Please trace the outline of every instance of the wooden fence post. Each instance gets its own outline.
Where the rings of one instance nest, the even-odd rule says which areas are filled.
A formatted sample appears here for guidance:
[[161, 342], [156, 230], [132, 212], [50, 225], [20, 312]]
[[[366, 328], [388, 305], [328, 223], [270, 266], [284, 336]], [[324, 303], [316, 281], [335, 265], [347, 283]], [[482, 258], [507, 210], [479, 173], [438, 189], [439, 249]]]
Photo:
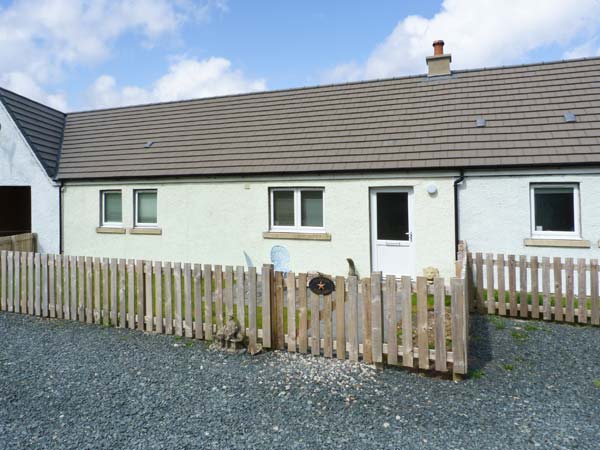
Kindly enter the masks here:
[[451, 304], [452, 326], [452, 340], [453, 362], [453, 372], [456, 374], [466, 374], [468, 369], [467, 366], [466, 352], [468, 335], [467, 334], [467, 323], [468, 319], [464, 291], [464, 281], [459, 278], [451, 278]]
[[371, 314], [372, 334], [371, 332], [373, 362], [377, 364], [383, 364], [383, 328], [382, 285], [382, 272], [377, 272], [372, 274], [371, 279]]
[[[434, 327], [435, 343], [435, 371], [446, 372], [447, 370], [447, 359], [445, 327], [445, 287], [443, 278], [434, 278], [434, 309], [435, 323]], [[466, 307], [464, 311], [468, 311]]]
[[497, 269], [498, 291], [498, 313], [503, 316], [507, 315], [506, 314], [506, 302], [505, 279], [505, 263], [503, 254], [497, 254]]
[[0, 289], [1, 287], [0, 296], [0, 309], [6, 312], [7, 308], [7, 291], [8, 293], [7, 284], [7, 251], [3, 249], [0, 253]]
[[336, 289], [335, 293], [336, 335], [336, 357], [341, 360], [345, 359], [346, 355], [345, 321], [345, 294], [346, 286], [344, 277], [338, 276], [335, 283]]
[[404, 367], [413, 367], [414, 363], [413, 343], [412, 326], [412, 284], [410, 276], [402, 276], [401, 283], [402, 320], [402, 335], [403, 357], [402, 362]]
[[[240, 325], [242, 334], [245, 335], [245, 275], [243, 266], [237, 266], [235, 275], [236, 285], [235, 294], [236, 298], [237, 320]], [[282, 349], [284, 348], [283, 337], [283, 305], [281, 305], [281, 342], [278, 342], [278, 348]], [[283, 301], [283, 291], [281, 297], [281, 301]]]
[[591, 321], [592, 325], [600, 325], [600, 311], [598, 281], [598, 259], [590, 259], [590, 290], [591, 312]]
[[195, 337], [197, 339], [204, 339], [204, 332], [202, 310], [202, 272], [200, 264], [194, 264], [194, 270], [193, 274], [194, 280], [194, 295]]
[[299, 313], [298, 342], [298, 349], [300, 353], [308, 353], [308, 314], [307, 291], [307, 274], [302, 273], [298, 275], [298, 291]]
[[212, 322], [213, 316], [212, 287], [212, 266], [209, 264], [205, 264], [203, 272], [204, 285], [204, 289], [205, 319], [205, 327], [204, 331], [206, 340], [213, 340], [213, 329]]
[[284, 350], [285, 344], [283, 324], [283, 318], [284, 314], [283, 309], [283, 298], [284, 294], [283, 277], [282, 272], [277, 271], [274, 275], [274, 289], [272, 293], [272, 324], [274, 347], [279, 350]]
[[348, 276], [348, 293], [349, 313], [348, 317], [349, 321], [348, 325], [349, 343], [349, 360], [357, 363], [359, 359], [359, 346], [358, 323], [358, 278], [355, 276]]
[[518, 311], [516, 295], [516, 263], [514, 255], [508, 255], [508, 267], [509, 289], [510, 317], [516, 317]]
[[397, 328], [398, 324], [397, 315], [397, 285], [395, 275], [386, 275], [386, 289], [384, 293], [384, 310], [386, 310], [387, 344], [387, 363], [391, 365], [398, 365], [398, 345]]
[[[145, 301], [144, 316], [145, 328], [147, 332], [154, 332], [154, 318], [153, 285], [153, 265], [151, 261], [144, 261], [144, 293]], [[111, 286], [111, 294], [116, 291], [116, 286], [113, 290]], [[111, 260], [111, 273], [113, 269], [113, 265]], [[112, 311], [111, 313], [111, 319], [113, 316]], [[116, 277], [115, 282], [116, 284]]]
[[185, 336], [188, 338], [193, 338], [193, 320], [192, 313], [193, 315], [192, 298], [192, 268], [190, 263], [184, 263], [184, 290], [185, 306], [184, 310], [185, 314], [184, 325]]
[[565, 273], [566, 277], [565, 281], [566, 287], [566, 311], [565, 318], [567, 322], [574, 322], [574, 267], [572, 258], [565, 258]]
[[371, 294], [370, 289], [371, 285], [370, 278], [363, 278], [361, 281], [362, 316], [363, 351], [363, 361], [369, 364], [371, 364], [373, 360], [372, 351], [372, 345], [371, 334], [372, 330], [371, 321], [371, 315], [372, 311], [371, 304]]
[[271, 265], [263, 265], [261, 277], [262, 291], [261, 301], [262, 311], [262, 342], [263, 348], [271, 348], [272, 343], [271, 334], [271, 291]]
[[560, 257], [555, 257], [553, 260], [554, 286], [555, 307], [554, 312], [556, 321], [563, 321], [563, 307], [562, 302], [563, 298], [562, 285], [562, 265]]
[[487, 283], [487, 314], [495, 314], [496, 310], [495, 302], [494, 287], [494, 282], [493, 259], [493, 254], [489, 253], [486, 256], [486, 277]]
[[531, 291], [531, 305], [532, 303], [531, 317], [535, 319], [539, 319], [539, 282], [538, 263], [538, 259], [535, 255], [530, 258]]
[[550, 290], [550, 259], [547, 257], [542, 257], [542, 280], [543, 302], [543, 316], [544, 320], [552, 320], [552, 312]]
[[587, 324], [587, 303], [586, 280], [587, 276], [586, 265], [586, 261], [583, 257], [578, 260], [578, 289], [577, 293], [578, 301], [578, 323], [583, 324]]
[[296, 352], [296, 282], [296, 278], [294, 272], [288, 272], [286, 281], [287, 299], [287, 333], [288, 337], [287, 350], [290, 352]]
[[[429, 360], [428, 337], [427, 333], [428, 329], [427, 304], [427, 288], [426, 279], [423, 277], [417, 277], [417, 331], [418, 353], [418, 365], [420, 369], [429, 369]], [[481, 290], [483, 296], [483, 284], [481, 284]], [[483, 308], [482, 302], [479, 306]]]
[[248, 349], [251, 354], [255, 354], [257, 350], [257, 336], [258, 338], [257, 329], [257, 276], [255, 267], [249, 267], [247, 276], [248, 280], [248, 335], [249, 345]]

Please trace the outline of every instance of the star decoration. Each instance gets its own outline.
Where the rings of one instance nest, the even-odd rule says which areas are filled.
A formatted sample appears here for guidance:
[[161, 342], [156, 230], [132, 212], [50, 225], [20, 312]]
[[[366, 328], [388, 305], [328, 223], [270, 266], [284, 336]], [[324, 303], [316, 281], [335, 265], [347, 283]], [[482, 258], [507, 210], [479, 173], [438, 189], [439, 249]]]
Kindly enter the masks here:
[[320, 290], [324, 290], [325, 288], [325, 283], [322, 281], [320, 281], [317, 285], [318, 289]]

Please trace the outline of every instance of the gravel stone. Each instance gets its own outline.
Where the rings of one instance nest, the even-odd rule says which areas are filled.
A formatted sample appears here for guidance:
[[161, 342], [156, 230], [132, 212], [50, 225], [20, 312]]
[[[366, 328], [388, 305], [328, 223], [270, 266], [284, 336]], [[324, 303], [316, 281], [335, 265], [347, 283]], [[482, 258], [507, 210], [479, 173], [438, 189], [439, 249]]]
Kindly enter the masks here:
[[207, 343], [160, 335], [0, 312], [0, 448], [98, 448], [102, 449], [207, 448], [292, 448], [517, 449], [542, 448], [565, 449], [598, 449], [600, 445], [600, 389], [595, 382], [600, 379], [600, 328], [473, 316], [471, 323], [470, 366], [473, 371], [469, 379], [456, 383], [446, 378], [400, 369], [377, 370], [371, 366], [284, 352], [265, 352], [256, 356], [231, 354], [210, 350]]

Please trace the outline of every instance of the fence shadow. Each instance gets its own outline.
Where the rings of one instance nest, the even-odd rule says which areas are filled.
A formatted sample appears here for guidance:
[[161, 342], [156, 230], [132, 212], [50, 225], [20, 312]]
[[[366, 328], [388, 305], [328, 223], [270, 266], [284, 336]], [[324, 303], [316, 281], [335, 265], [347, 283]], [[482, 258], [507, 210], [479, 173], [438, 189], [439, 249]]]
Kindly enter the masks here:
[[474, 313], [470, 315], [469, 334], [468, 344], [469, 348], [469, 371], [473, 371], [483, 369], [493, 358], [493, 354], [490, 330], [491, 325], [486, 315]]

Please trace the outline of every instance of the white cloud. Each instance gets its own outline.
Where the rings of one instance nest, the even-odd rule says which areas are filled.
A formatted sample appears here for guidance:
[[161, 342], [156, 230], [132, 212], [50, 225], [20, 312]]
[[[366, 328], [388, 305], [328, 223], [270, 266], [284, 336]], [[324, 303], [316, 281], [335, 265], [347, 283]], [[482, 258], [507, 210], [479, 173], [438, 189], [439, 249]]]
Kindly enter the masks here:
[[108, 75], [103, 75], [96, 79], [87, 92], [87, 99], [90, 107], [98, 108], [168, 101], [258, 91], [266, 89], [266, 82], [262, 79], [249, 79], [239, 70], [232, 69], [230, 61], [224, 58], [213, 57], [204, 60], [188, 59], [179, 59], [172, 64], [166, 74], [154, 82], [150, 89], [146, 89], [135, 86], [127, 86], [119, 87], [115, 79]]
[[166, 0], [16, 0], [8, 6], [0, 9], [0, 74], [4, 74], [0, 79], [5, 87], [43, 101], [55, 95], [46, 93], [42, 87], [62, 81], [66, 70], [79, 65], [99, 63], [109, 57], [114, 43], [126, 33], [134, 33], [145, 45], [151, 45], [166, 34], [174, 34], [182, 23], [190, 18], [197, 19], [207, 16], [210, 8], [224, 9], [228, 6], [221, 1]]
[[61, 111], [67, 110], [67, 101], [64, 93], [48, 93], [28, 74], [24, 72], [16, 71], [0, 74], [0, 85], [8, 89]]
[[359, 63], [354, 62], [341, 64], [326, 72], [324, 78], [328, 82], [387, 77], [426, 72], [425, 57], [432, 54], [432, 41], [442, 38], [446, 43], [446, 51], [452, 53], [454, 68], [469, 68], [521, 63], [530, 51], [553, 45], [567, 46], [583, 36], [589, 38], [600, 31], [597, 18], [600, 13], [600, 2], [596, 0], [579, 0], [575, 2], [560, 0], [546, 0], [540, 3], [528, 0], [444, 0], [439, 12], [429, 19], [419, 16], [409, 16], [400, 21], [390, 35], [376, 47], [366, 61]]
[[592, 39], [583, 43], [579, 45], [574, 48], [567, 50], [564, 54], [564, 58], [569, 59], [588, 57], [593, 57], [600, 56], [600, 45], [597, 38], [592, 38]]

